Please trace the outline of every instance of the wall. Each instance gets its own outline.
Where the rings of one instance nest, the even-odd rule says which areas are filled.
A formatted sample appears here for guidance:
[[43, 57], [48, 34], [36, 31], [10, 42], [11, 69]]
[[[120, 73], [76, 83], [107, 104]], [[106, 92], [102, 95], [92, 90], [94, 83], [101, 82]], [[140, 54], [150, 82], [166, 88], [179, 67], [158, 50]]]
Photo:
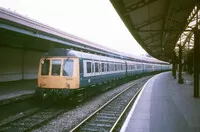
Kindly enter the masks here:
[[40, 56], [44, 53], [43, 52], [26, 50], [21, 49], [7, 48], [2, 48], [1, 46], [0, 51], [0, 82], [10, 81], [26, 79], [36, 79], [37, 77], [38, 65]]

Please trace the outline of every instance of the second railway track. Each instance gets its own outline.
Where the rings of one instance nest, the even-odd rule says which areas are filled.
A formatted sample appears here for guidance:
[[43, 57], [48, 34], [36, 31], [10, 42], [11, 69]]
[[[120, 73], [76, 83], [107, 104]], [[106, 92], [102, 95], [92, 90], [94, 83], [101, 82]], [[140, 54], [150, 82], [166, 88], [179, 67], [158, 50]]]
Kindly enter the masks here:
[[34, 129], [43, 125], [50, 120], [55, 117], [61, 114], [67, 110], [65, 109], [61, 109], [51, 108], [49, 109], [44, 109], [36, 110], [27, 115], [12, 121], [7, 123], [0, 126], [0, 131], [29, 131]]
[[81, 123], [71, 130], [71, 132], [81, 131], [88, 131], [92, 132], [101, 131], [106, 132], [113, 131], [116, 127], [118, 123], [130, 105], [136, 98], [141, 89], [137, 87], [138, 82], [133, 85], [125, 89], [114, 97], [104, 105], [97, 110], [84, 120]]

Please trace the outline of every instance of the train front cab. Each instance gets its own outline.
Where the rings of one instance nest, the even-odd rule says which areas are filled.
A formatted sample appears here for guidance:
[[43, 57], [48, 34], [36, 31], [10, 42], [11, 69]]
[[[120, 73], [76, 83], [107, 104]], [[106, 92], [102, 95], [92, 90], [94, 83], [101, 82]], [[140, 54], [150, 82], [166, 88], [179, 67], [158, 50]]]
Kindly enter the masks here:
[[74, 57], [67, 57], [69, 58], [63, 57], [50, 57], [46, 58], [41, 58], [39, 63], [38, 80], [38, 87], [36, 91], [36, 95], [43, 96], [41, 97], [51, 94], [56, 94], [60, 97], [64, 97], [69, 95], [71, 91], [72, 91], [79, 88], [80, 83], [79, 72], [79, 59]]

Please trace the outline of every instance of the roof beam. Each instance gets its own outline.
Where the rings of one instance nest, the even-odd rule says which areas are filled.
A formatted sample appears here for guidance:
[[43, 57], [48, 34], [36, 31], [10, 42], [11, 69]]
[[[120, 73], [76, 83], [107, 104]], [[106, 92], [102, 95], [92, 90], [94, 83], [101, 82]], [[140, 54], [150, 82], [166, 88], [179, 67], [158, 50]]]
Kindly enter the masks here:
[[158, 41], [162, 39], [158, 38], [155, 38], [157, 39], [152, 39], [152, 41], [148, 43], [145, 43], [146, 47], [147, 46], [152, 43]]
[[196, 14], [197, 16], [197, 8], [195, 8], [194, 11], [193, 10], [190, 16], [189, 16], [187, 20], [188, 22], [189, 23], [193, 21], [193, 19], [195, 19]]
[[138, 32], [180, 32], [180, 31], [184, 32], [182, 31], [187, 32], [191, 32], [193, 30], [187, 29], [189, 30], [176, 29], [171, 29], [165, 30], [167, 29], [162, 30], [158, 30], [154, 29], [156, 30], [135, 30]]
[[182, 24], [182, 23], [172, 19], [173, 18], [168, 18], [169, 21], [172, 22], [170, 26], [169, 25], [169, 30], [170, 28], [174, 29], [174, 27], [178, 27], [176, 28], [181, 29], [180, 27]]
[[141, 39], [144, 41], [147, 41], [148, 40], [156, 37], [162, 35], [160, 34], [162, 33], [158, 32], [147, 36]]
[[190, 33], [186, 38], [184, 42], [183, 41], [182, 45], [185, 46], [186, 42], [190, 41], [193, 34], [193, 32], [190, 32]]
[[155, 49], [160, 49], [160, 45], [158, 44], [159, 45], [154, 45], [148, 46], [147, 44], [147, 48], [150, 49], [154, 48]]
[[135, 10], [139, 8], [143, 7], [152, 3], [158, 0], [141, 0], [136, 3], [129, 4], [129, 5], [125, 7], [125, 15], [124, 13], [125, 17], [127, 15], [130, 15], [128, 14]]
[[142, 23], [135, 26], [136, 29], [139, 30], [141, 28], [151, 24], [164, 18], [164, 16], [162, 15], [158, 16], [157, 16], [145, 21]]

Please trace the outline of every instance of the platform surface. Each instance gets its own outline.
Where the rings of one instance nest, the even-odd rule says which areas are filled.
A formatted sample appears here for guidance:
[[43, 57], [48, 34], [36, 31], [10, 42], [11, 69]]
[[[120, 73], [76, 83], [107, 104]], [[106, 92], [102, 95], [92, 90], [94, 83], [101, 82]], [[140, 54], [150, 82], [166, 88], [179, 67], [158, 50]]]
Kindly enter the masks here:
[[187, 74], [183, 74], [184, 84], [177, 84], [178, 80], [173, 78], [171, 72], [166, 72], [155, 76], [146, 84], [138, 97], [127, 118], [122, 128], [121, 127], [121, 132], [200, 132], [200, 98], [193, 98], [193, 82], [192, 76]]
[[0, 101], [5, 100], [11, 98], [13, 98], [21, 96], [28, 94], [33, 94], [37, 86], [37, 80], [35, 79], [33, 80], [23, 80], [22, 82], [22, 80], [11, 82], [1, 82], [0, 85]]

